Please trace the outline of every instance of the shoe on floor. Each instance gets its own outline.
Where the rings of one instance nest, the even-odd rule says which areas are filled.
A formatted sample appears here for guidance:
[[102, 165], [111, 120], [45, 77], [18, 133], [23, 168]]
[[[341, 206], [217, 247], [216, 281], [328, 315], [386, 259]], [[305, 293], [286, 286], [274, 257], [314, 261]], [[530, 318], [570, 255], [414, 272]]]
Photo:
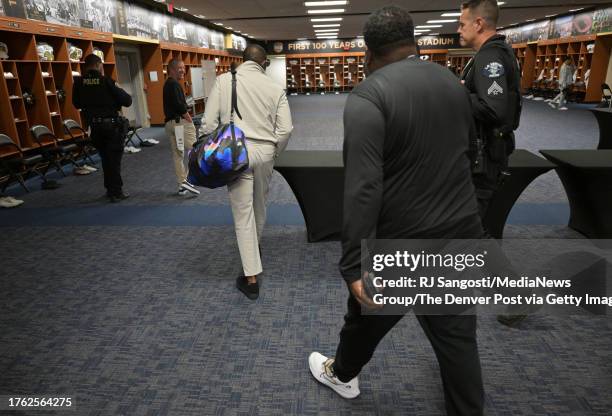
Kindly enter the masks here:
[[259, 280], [255, 283], [249, 283], [246, 277], [241, 275], [237, 277], [236, 284], [237, 288], [246, 296], [251, 300], [256, 300], [259, 296]]
[[358, 376], [354, 378], [347, 383], [343, 382], [337, 378], [333, 370], [334, 359], [326, 357], [318, 352], [312, 352], [308, 358], [310, 370], [315, 379], [321, 383], [329, 387], [342, 397], [348, 399], [356, 398], [360, 393], [358, 380]]
[[92, 173], [94, 172], [90, 170], [85, 168], [86, 167], [75, 167], [73, 171], [75, 175], [88, 175]]
[[23, 204], [24, 201], [15, 199], [15, 198], [8, 196], [6, 197], [0, 197], [0, 207], [5, 208], [11, 208], [16, 207], [22, 204]]
[[569, 109], [566, 107], [561, 107], [557, 109], [560, 111], [566, 111]]
[[109, 196], [111, 204], [112, 203], [116, 203], [126, 199], [130, 197], [129, 193], [123, 191], [117, 194], [113, 194]]
[[183, 189], [193, 194], [198, 195], [200, 194], [200, 191], [193, 185], [187, 181], [183, 181], [179, 188], [179, 189]]
[[91, 172], [96, 172], [98, 169], [95, 167], [94, 167], [86, 164], [82, 166], [82, 168]]
[[186, 189], [180, 188], [177, 193], [179, 196], [183, 196], [188, 194], [189, 193]]

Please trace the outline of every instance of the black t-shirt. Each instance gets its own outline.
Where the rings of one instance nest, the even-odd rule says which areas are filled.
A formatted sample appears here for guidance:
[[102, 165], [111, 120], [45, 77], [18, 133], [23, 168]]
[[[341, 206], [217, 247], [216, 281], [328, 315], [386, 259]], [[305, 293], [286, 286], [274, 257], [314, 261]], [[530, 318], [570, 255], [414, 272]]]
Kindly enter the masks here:
[[187, 112], [188, 108], [183, 90], [180, 83], [176, 79], [169, 77], [164, 84], [163, 95], [163, 103], [165, 118], [165, 122], [180, 117]]
[[387, 66], [375, 72], [353, 90], [347, 101], [344, 116], [344, 154], [345, 176], [342, 242], [343, 252], [340, 269], [345, 280], [350, 283], [360, 278], [360, 251], [362, 239], [376, 238], [380, 239], [443, 238], [448, 235], [443, 230], [453, 231], [454, 238], [479, 238], [479, 235], [462, 235], [453, 228], [456, 224], [468, 222], [479, 224], [478, 210], [467, 153], [470, 137], [475, 131], [468, 92], [447, 68], [412, 57]]

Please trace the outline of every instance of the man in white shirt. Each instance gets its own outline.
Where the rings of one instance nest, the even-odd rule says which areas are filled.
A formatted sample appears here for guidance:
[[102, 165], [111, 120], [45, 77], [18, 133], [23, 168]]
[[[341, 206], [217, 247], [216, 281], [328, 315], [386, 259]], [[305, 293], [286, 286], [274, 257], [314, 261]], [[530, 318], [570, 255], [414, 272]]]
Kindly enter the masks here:
[[[259, 283], [256, 277], [263, 272], [260, 255], [259, 244], [266, 218], [266, 201], [275, 158], [285, 149], [293, 128], [290, 110], [285, 91], [265, 74], [265, 68], [270, 64], [265, 51], [260, 45], [248, 45], [243, 54], [243, 63], [237, 68], [237, 104], [243, 119], [236, 117], [235, 124], [245, 133], [249, 159], [249, 169], [242, 174], [239, 179], [228, 186], [238, 245], [244, 274], [237, 278], [237, 287], [250, 299], [257, 299], [259, 292]], [[217, 78], [206, 104], [204, 134], [212, 133], [220, 123], [229, 123], [231, 111], [231, 73], [226, 73]]]
[[567, 101], [566, 99], [566, 95], [569, 88], [574, 82], [573, 75], [574, 77], [575, 67], [571, 57], [567, 56], [565, 60], [560, 69], [559, 80], [559, 84], [560, 92], [549, 104], [550, 106], [559, 110], [569, 110], [566, 106]]

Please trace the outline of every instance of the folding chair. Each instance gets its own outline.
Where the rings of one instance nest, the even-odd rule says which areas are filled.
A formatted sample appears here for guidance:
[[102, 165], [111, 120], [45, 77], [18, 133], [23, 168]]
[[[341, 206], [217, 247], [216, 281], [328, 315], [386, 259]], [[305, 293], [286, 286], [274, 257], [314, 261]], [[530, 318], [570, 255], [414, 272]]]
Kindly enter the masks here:
[[4, 192], [10, 183], [12, 179], [16, 179], [23, 189], [27, 192], [30, 192], [25, 183], [24, 176], [30, 173], [34, 173], [41, 177], [43, 182], [47, 182], [45, 175], [49, 166], [47, 163], [45, 169], [45, 160], [42, 154], [29, 155], [29, 156], [24, 155], [19, 146], [12, 141], [10, 137], [4, 134], [0, 134], [0, 152], [5, 154], [0, 159], [0, 167], [6, 176], [8, 176], [2, 187], [1, 191]]
[[612, 90], [608, 84], [604, 83], [601, 87], [602, 93], [602, 101], [601, 108], [606, 107], [612, 109]]
[[96, 164], [91, 157], [91, 154], [89, 148], [91, 145], [91, 140], [84, 129], [74, 120], [70, 119], [67, 119], [63, 122], [65, 131], [72, 139], [73, 143], [77, 145], [79, 149], [79, 153], [77, 154], [77, 158], [83, 157], [82, 158], [90, 163], [94, 166], [96, 166]]
[[45, 125], [34, 125], [30, 130], [35, 140], [39, 146], [39, 150], [43, 156], [48, 162], [53, 164], [56, 170], [64, 176], [66, 176], [62, 169], [61, 163], [64, 161], [68, 161], [74, 165], [72, 166], [79, 167], [71, 153], [79, 149], [75, 143], [64, 145], [59, 144], [56, 136]]
[[130, 126], [126, 135], [125, 142], [125, 146], [132, 145], [130, 146], [136, 147], [136, 144], [134, 142], [134, 135], [139, 141], [139, 147], [150, 147], [155, 145], [155, 144], [141, 138], [138, 132], [142, 130], [142, 126], [136, 125], [132, 122], [130, 122]]

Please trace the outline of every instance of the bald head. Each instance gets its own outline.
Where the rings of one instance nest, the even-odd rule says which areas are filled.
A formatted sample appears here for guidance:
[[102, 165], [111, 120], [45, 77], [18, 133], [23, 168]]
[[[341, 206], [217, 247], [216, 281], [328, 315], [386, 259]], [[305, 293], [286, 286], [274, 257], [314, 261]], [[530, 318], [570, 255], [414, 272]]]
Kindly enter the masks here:
[[253, 61], [263, 66], [267, 58], [267, 54], [264, 48], [257, 44], [249, 44], [245, 49], [243, 53], [243, 62], [249, 61]]

